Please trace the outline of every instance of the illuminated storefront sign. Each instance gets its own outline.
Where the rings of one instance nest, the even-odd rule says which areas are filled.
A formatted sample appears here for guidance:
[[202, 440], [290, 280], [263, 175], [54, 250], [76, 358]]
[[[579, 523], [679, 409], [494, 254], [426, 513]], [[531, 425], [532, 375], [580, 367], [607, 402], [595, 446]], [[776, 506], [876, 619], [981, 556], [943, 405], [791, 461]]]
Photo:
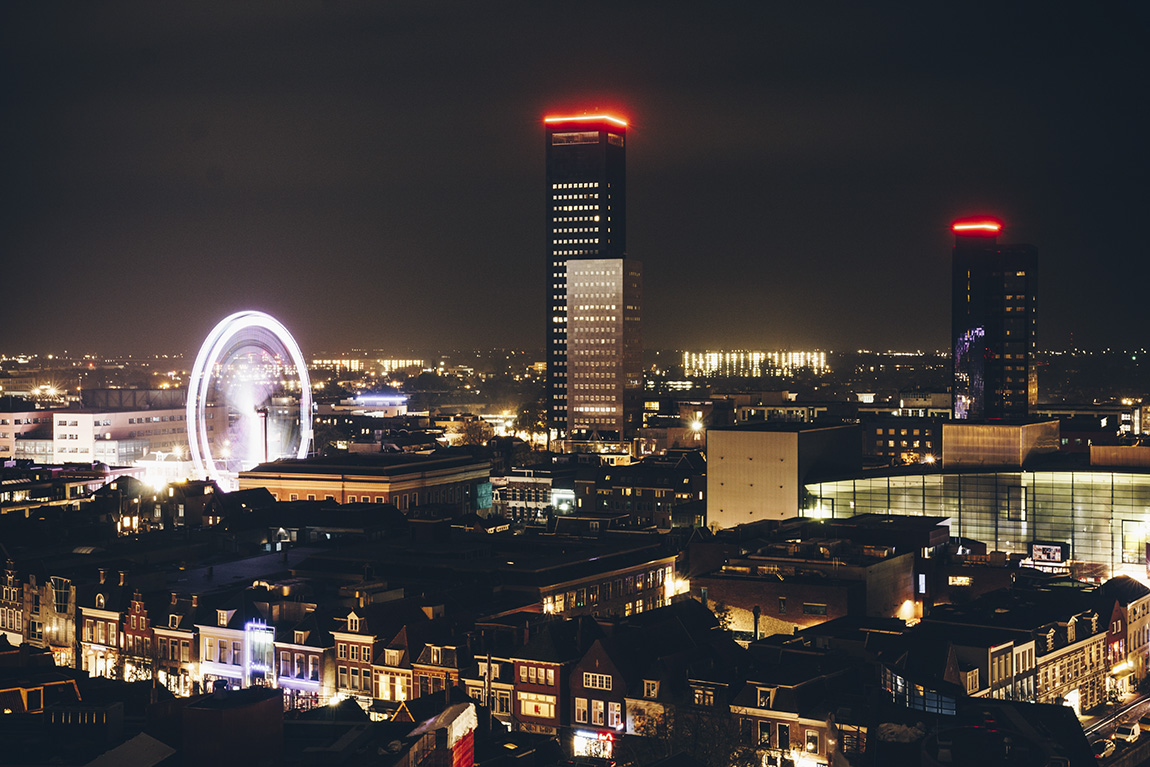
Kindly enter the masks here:
[[270, 679], [274, 657], [274, 629], [259, 621], [250, 621], [245, 626], [245, 643], [244, 674], [247, 686], [255, 685], [259, 686], [270, 685]]
[[602, 758], [613, 758], [614, 735], [609, 732], [598, 732], [576, 731], [574, 735], [574, 745], [573, 752], [575, 756], [582, 756]]

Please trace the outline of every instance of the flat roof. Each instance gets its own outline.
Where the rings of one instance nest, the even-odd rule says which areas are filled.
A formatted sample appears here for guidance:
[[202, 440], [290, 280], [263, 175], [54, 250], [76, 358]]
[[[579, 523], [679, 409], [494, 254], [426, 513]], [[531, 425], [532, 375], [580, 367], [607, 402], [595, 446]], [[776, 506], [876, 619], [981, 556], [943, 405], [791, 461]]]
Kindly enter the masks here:
[[640, 539], [605, 539], [592, 541], [548, 536], [513, 535], [507, 533], [471, 534], [453, 528], [450, 540], [419, 542], [405, 538], [370, 542], [337, 550], [323, 550], [292, 568], [297, 575], [331, 575], [343, 572], [362, 572], [364, 563], [371, 562], [376, 576], [396, 583], [417, 579], [488, 575], [506, 587], [543, 588], [578, 580], [604, 572], [640, 566], [657, 560], [675, 557], [654, 534]]
[[735, 432], [739, 431], [754, 432], [770, 432], [791, 433], [852, 428], [859, 428], [858, 424], [837, 423], [833, 424], [823, 424], [800, 422], [756, 422], [731, 426], [713, 427], [708, 431], [715, 432]]
[[809, 485], [851, 481], [862, 481], [903, 477], [948, 476], [968, 475], [966, 476], [1006, 473], [1031, 474], [1063, 472], [1086, 474], [1095, 473], [1110, 473], [1130, 475], [1150, 475], [1150, 466], [1122, 466], [1091, 465], [1087, 454], [1050, 453], [1032, 456], [1022, 468], [1016, 465], [981, 465], [943, 466], [941, 462], [930, 464], [911, 464], [903, 466], [885, 466], [818, 478], [803, 484]]
[[471, 465], [489, 465], [489, 460], [468, 455], [425, 455], [401, 454], [353, 454], [338, 456], [301, 459], [289, 459], [261, 464], [240, 474], [319, 474], [323, 475], [342, 474], [377, 475], [382, 476], [408, 474], [412, 472], [461, 467]]
[[950, 518], [945, 516], [919, 516], [873, 513], [864, 513], [849, 517], [828, 519], [823, 521], [839, 526], [863, 527], [873, 529], [888, 529], [895, 528], [913, 531], [920, 530], [929, 530], [941, 525], [945, 525]]

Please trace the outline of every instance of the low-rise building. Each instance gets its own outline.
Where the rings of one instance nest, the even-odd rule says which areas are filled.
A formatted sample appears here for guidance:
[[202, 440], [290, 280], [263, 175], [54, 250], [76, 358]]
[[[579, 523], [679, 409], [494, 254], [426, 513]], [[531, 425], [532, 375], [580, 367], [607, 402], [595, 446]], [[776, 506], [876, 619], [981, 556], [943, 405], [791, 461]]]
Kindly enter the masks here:
[[376, 683], [375, 697], [386, 705], [409, 700], [415, 697], [413, 661], [421, 655], [424, 646], [421, 638], [427, 621], [426, 617], [415, 616], [415, 620], [404, 625], [389, 639], [384, 642], [381, 650], [374, 659], [373, 672]]
[[199, 595], [170, 592], [169, 599], [166, 605], [151, 605], [151, 612], [154, 617], [151, 628], [154, 637], [156, 681], [177, 696], [188, 696], [200, 691], [199, 656], [199, 643], [195, 625], [196, 613], [199, 606]]
[[239, 474], [239, 489], [244, 490], [260, 487], [267, 488], [278, 501], [310, 500], [332, 500], [342, 503], [389, 503], [404, 511], [431, 504], [455, 507], [461, 512], [476, 511], [482, 513], [491, 508], [489, 462], [466, 453], [444, 450], [431, 455], [401, 454], [360, 454], [321, 458], [277, 461], [260, 465]]
[[636, 526], [654, 528], [662, 532], [669, 532], [673, 525], [673, 509], [680, 504], [703, 500], [706, 480], [706, 458], [702, 452], [695, 450], [672, 450], [663, 454], [650, 456], [634, 464], [601, 469], [596, 488], [596, 508], [604, 512], [628, 514]]
[[307, 710], [324, 704], [331, 699], [335, 692], [330, 665], [336, 642], [331, 633], [324, 628], [314, 605], [307, 605], [311, 608], [299, 620], [285, 619], [276, 623], [275, 655], [277, 659], [276, 686], [283, 691], [285, 708]]
[[785, 520], [799, 516], [805, 486], [817, 477], [858, 471], [861, 466], [860, 427], [856, 425], [827, 426], [799, 423], [753, 423], [735, 427], [712, 429], [707, 433], [707, 521], [712, 529], [726, 528], [761, 520]]
[[694, 575], [691, 580], [692, 594], [719, 613], [725, 613], [732, 630], [749, 635], [757, 631], [759, 636], [777, 633], [790, 634], [795, 630], [849, 615], [911, 619], [920, 613], [914, 590], [914, 553], [896, 553], [891, 546], [855, 545], [841, 539], [810, 539], [801, 541], [759, 542], [760, 546], [730, 558], [715, 572]]
[[570, 725], [574, 732], [574, 756], [612, 758], [617, 739], [636, 736], [668, 738], [677, 725], [692, 716], [725, 721], [738, 669], [746, 653], [721, 629], [715, 616], [694, 600], [687, 599], [659, 609], [619, 620], [605, 637], [595, 640], [569, 673]]
[[855, 741], [838, 742], [832, 730], [836, 711], [841, 707], [836, 695], [847, 688], [846, 674], [852, 667], [844, 658], [823, 652], [813, 652], [805, 648], [790, 648], [758, 643], [750, 646], [749, 651], [752, 661], [746, 680], [737, 691], [730, 705], [731, 715], [738, 718], [741, 734], [761, 753], [763, 765], [802, 764], [826, 766], [833, 763], [835, 751], [844, 751], [844, 756], [853, 757], [863, 752], [867, 727], [855, 728]]
[[1099, 610], [1104, 611], [1108, 603], [1112, 603], [1111, 633], [1113, 637], [1108, 638], [1108, 660], [1115, 685], [1123, 692], [1130, 691], [1150, 673], [1148, 666], [1148, 652], [1150, 648], [1150, 588], [1128, 576], [1123, 575], [1110, 579], [1098, 588]]
[[9, 559], [6, 564], [3, 576], [3, 582], [0, 586], [0, 635], [4, 636], [12, 646], [17, 646], [23, 642], [24, 632], [23, 603], [23, 582], [16, 569], [13, 561]]
[[123, 619], [122, 638], [122, 654], [123, 658], [122, 677], [123, 681], [152, 681], [157, 674], [154, 629], [145, 604], [144, 597], [137, 588], [132, 593]]
[[883, 415], [873, 415], [862, 419], [863, 449], [864, 456], [882, 463], [897, 464], [933, 463], [942, 454], [942, 426], [944, 421], [943, 417], [926, 417]]
[[1062, 579], [1037, 586], [1017, 587], [990, 593], [966, 605], [944, 605], [935, 608], [923, 623], [936, 625], [939, 636], [948, 636], [953, 626], [987, 631], [988, 641], [992, 641], [990, 663], [979, 686], [990, 697], [1072, 706], [1080, 714], [1104, 703], [1109, 688], [1107, 640], [1125, 632], [1124, 627], [1114, 632], [1096, 606], [1098, 601], [1092, 587]]
[[125, 571], [110, 575], [105, 569], [100, 569], [97, 583], [82, 588], [77, 598], [81, 636], [79, 658], [79, 668], [94, 676], [123, 679], [122, 635], [123, 617], [129, 606], [131, 592], [125, 584]]
[[436, 624], [425, 642], [422, 650], [412, 662], [413, 682], [416, 696], [420, 697], [443, 691], [460, 685], [462, 672], [472, 663], [471, 651], [465, 636], [457, 635], [448, 630], [448, 626], [441, 622]]

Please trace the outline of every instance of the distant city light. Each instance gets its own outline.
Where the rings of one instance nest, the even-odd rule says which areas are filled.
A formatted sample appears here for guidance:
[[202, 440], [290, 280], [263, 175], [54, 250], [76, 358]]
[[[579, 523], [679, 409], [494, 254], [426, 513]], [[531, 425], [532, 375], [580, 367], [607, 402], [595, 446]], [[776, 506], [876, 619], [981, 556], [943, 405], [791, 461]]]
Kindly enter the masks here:
[[369, 405], [401, 405], [407, 402], [408, 398], [404, 395], [363, 394], [354, 398], [358, 404]]
[[684, 374], [690, 377], [775, 377], [792, 375], [798, 370], [806, 370], [818, 374], [830, 373], [826, 352], [781, 351], [683, 352]]

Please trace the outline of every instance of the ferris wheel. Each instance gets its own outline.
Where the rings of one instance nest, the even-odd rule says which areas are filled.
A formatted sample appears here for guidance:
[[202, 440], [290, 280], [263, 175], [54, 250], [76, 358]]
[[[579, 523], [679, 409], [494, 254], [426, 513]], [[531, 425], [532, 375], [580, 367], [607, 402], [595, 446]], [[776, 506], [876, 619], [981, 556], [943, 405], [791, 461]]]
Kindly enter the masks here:
[[235, 490], [239, 473], [265, 461], [307, 456], [312, 437], [312, 398], [306, 363], [295, 340], [281, 323], [266, 313], [246, 310], [229, 316], [216, 325], [200, 348], [188, 384], [186, 415], [190, 456], [197, 475], [211, 478], [224, 490]]

